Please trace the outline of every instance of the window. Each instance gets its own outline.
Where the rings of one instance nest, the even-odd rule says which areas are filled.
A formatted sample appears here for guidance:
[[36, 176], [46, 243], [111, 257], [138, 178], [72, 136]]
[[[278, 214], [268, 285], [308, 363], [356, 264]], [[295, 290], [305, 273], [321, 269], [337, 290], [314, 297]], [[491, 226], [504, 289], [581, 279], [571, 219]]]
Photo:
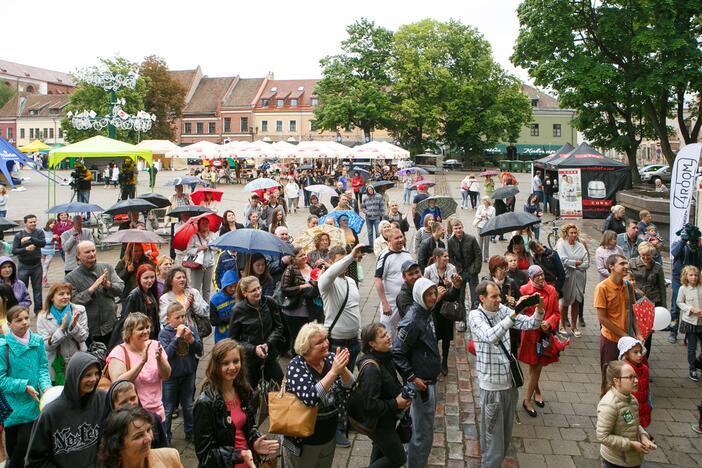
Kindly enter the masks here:
[[314, 132], [317, 131], [316, 124], [316, 120], [310, 120], [309, 123], [309, 130], [310, 132]]
[[531, 106], [533, 107], [537, 107], [539, 102], [539, 99], [537, 98], [533, 98], [535, 99], [531, 99]]
[[539, 124], [533, 124], [531, 125], [530, 134], [532, 136], [539, 136]]
[[54, 128], [49, 128], [49, 138], [52, 139], [54, 138]]
[[183, 133], [186, 134], [191, 134], [192, 132], [192, 125], [190, 122], [186, 122], [185, 124], [184, 122], [184, 129]]
[[217, 133], [216, 132], [216, 123], [214, 122], [209, 122], [208, 125], [208, 133], [211, 134]]
[[11, 128], [7, 128], [7, 139], [9, 140], [13, 139], [13, 129]]
[[561, 137], [561, 124], [553, 124], [553, 136], [556, 137]]
[[230, 133], [231, 131], [231, 118], [224, 118], [224, 132], [226, 133]]
[[35, 128], [35, 138], [41, 138], [40, 130], [39, 128]]
[[35, 129], [31, 128], [29, 130], [29, 139], [34, 139], [34, 130]]
[[25, 139], [25, 128], [20, 128], [20, 139]]
[[276, 132], [283, 132], [283, 121], [281, 120], [277, 120], [276, 123]]
[[62, 128], [59, 128], [58, 131], [58, 137], [59, 139], [63, 139], [63, 132]]
[[290, 99], [289, 103], [290, 107], [297, 107], [298, 103], [298, 100], [296, 99]]
[[268, 122], [267, 120], [263, 120], [262, 122], [261, 120], [261, 131], [264, 133], [268, 132]]
[[45, 137], [49, 134], [49, 130], [48, 128], [44, 128], [42, 133], [43, 137]]
[[199, 134], [203, 134], [204, 132], [204, 124], [201, 122], [197, 122], [196, 125], [196, 133]]
[[37, 110], [33, 109], [29, 111], [29, 115], [32, 116], [37, 116]]
[[276, 107], [284, 107], [284, 99], [276, 99]]
[[261, 102], [262, 107], [269, 107], [270, 103], [270, 99], [262, 99]]
[[240, 120], [240, 132], [248, 132], [249, 130], [249, 124], [248, 117], [241, 117]]
[[311, 105], [313, 106], [317, 106], [319, 103], [319, 99], [316, 97], [312, 97], [311, 100]]
[[289, 121], [289, 132], [297, 132], [297, 127], [296, 123], [298, 123], [294, 120], [290, 120], [292, 121]]

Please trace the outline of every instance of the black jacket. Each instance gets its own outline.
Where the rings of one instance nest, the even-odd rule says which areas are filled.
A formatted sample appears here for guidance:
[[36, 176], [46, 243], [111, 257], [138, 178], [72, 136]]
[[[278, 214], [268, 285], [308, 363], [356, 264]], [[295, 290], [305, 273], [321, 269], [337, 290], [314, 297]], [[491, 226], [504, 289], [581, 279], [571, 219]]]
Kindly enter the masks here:
[[479, 244], [474, 236], [464, 233], [460, 240], [454, 236], [448, 239], [448, 246], [449, 262], [455, 266], [457, 271], [464, 280], [468, 277], [477, 276], [480, 272], [482, 265], [482, 253]]
[[626, 232], [626, 224], [624, 220], [617, 220], [612, 213], [603, 221], [603, 231], [608, 230], [614, 231], [615, 233], [620, 234]]
[[[515, 271], [507, 270], [507, 278], [511, 279], [515, 284], [517, 292], [519, 292], [520, 288], [524, 285], [528, 283], [529, 279], [527, 273], [521, 270], [517, 269]], [[519, 295], [516, 295], [515, 298], [519, 298]]]
[[533, 264], [540, 266], [544, 272], [545, 280], [549, 283], [555, 283], [555, 287], [560, 297], [562, 296], [562, 290], [565, 280], [565, 270], [561, 260], [557, 252], [549, 248], [544, 246], [544, 252], [539, 256], [533, 254]]
[[[349, 412], [354, 418], [364, 423], [369, 427], [377, 426], [387, 428], [394, 428], [398, 417], [398, 409], [395, 397], [401, 393], [401, 384], [397, 376], [391, 352], [383, 353], [372, 351], [358, 360], [357, 365], [359, 372], [357, 379], [358, 389], [350, 401]], [[364, 366], [366, 361], [375, 361], [376, 365], [370, 362]]]
[[[35, 229], [32, 233], [28, 233], [26, 229], [22, 229], [14, 236], [12, 247], [12, 255], [16, 255], [19, 264], [32, 266], [40, 263], [42, 254], [40, 249], [46, 245], [45, 235], [42, 229]], [[21, 241], [25, 237], [31, 237], [26, 243], [22, 244]], [[28, 252], [27, 247], [31, 245], [35, 246], [34, 250]]]
[[398, 331], [393, 341], [392, 353], [394, 364], [405, 381], [411, 381], [418, 377], [429, 383], [436, 383], [441, 367], [441, 359], [437, 343], [437, 339], [433, 328], [431, 311], [426, 310], [416, 302], [398, 324]]
[[[220, 393], [209, 386], [205, 386], [194, 406], [194, 425], [193, 429], [195, 449], [199, 468], [230, 468], [235, 465], [243, 462], [239, 449], [234, 448], [236, 428], [231, 421], [230, 413]], [[244, 428], [246, 439], [249, 447], [253, 447], [254, 442], [261, 436], [255, 423], [255, 415], [256, 411], [250, 397], [240, 396], [242, 409], [246, 416], [247, 421]]]
[[417, 251], [417, 262], [422, 274], [429, 263], [429, 259], [432, 257], [434, 249], [438, 247], [445, 248], [444, 242], [440, 238], [437, 242], [432, 236], [422, 241]]
[[113, 329], [109, 343], [108, 352], [123, 341], [122, 336], [123, 325], [128, 315], [135, 312], [139, 312], [148, 316], [151, 322], [150, 339], [158, 341], [160, 329], [159, 302], [151, 292], [148, 293], [152, 299], [151, 314], [146, 306], [144, 292], [138, 287], [134, 287], [127, 296], [122, 305], [121, 314], [120, 318]]
[[311, 205], [309, 206], [309, 210], [310, 214], [318, 217], [319, 218], [328, 214], [328, 210], [324, 204], [320, 203], [318, 207], [313, 206]]
[[403, 282], [400, 293], [396, 297], [396, 303], [400, 317], [403, 318], [407, 313], [411, 307], [415, 303], [412, 294], [412, 288], [405, 282]]
[[279, 307], [271, 298], [262, 296], [259, 309], [255, 308], [245, 299], [236, 304], [232, 310], [230, 324], [230, 337], [242, 344], [246, 351], [246, 359], [250, 368], [255, 363], [261, 363], [261, 359], [256, 356], [255, 347], [261, 344], [268, 344], [268, 350], [267, 361], [273, 361], [277, 360], [278, 350], [284, 344], [283, 327]]

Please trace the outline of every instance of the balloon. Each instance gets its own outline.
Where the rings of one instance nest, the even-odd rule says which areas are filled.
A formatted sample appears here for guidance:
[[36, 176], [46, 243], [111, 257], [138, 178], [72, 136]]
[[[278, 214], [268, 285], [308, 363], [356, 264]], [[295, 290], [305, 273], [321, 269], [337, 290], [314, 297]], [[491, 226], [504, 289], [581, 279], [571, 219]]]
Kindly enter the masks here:
[[39, 408], [41, 412], [45, 406], [57, 399], [62, 394], [64, 386], [54, 386], [45, 391], [40, 400]]
[[655, 307], [655, 313], [654, 317], [653, 330], [657, 331], [661, 331], [665, 329], [670, 325], [671, 321], [671, 315], [669, 310], [664, 307]]

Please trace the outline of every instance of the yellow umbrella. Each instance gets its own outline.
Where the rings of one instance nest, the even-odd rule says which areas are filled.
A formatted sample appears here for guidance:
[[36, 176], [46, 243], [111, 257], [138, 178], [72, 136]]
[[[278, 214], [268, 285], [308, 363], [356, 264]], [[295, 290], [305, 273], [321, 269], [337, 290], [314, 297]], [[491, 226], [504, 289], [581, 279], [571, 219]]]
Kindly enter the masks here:
[[330, 238], [330, 248], [336, 246], [344, 247], [346, 244], [344, 233], [340, 228], [324, 224], [306, 230], [298, 236], [295, 236], [293, 242], [293, 246], [303, 248], [306, 254], [316, 249], [314, 242], [315, 238], [318, 234], [323, 232], [328, 234]]
[[28, 145], [23, 146], [18, 148], [21, 152], [26, 153], [33, 153], [38, 152], [43, 150], [47, 150], [51, 149], [51, 146], [47, 145], [37, 139]]

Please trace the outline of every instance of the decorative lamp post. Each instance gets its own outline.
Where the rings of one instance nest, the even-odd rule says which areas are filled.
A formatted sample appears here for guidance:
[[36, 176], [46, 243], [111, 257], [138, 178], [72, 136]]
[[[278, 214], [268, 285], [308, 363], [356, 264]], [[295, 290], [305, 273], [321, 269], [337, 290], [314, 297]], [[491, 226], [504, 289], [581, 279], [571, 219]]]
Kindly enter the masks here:
[[136, 115], [130, 115], [121, 108], [127, 103], [123, 98], [117, 98], [116, 93], [119, 89], [126, 88], [135, 89], [138, 77], [134, 71], [127, 74], [114, 74], [107, 70], [99, 70], [95, 69], [81, 72], [78, 78], [90, 85], [99, 87], [110, 92], [110, 100], [111, 110], [108, 115], [98, 115], [94, 110], [84, 110], [77, 113], [69, 112], [67, 115], [73, 127], [79, 130], [102, 130], [107, 126], [109, 138], [116, 138], [116, 129], [128, 130], [135, 130], [139, 132], [148, 132], [151, 128], [156, 119], [155, 115], [140, 110]]

